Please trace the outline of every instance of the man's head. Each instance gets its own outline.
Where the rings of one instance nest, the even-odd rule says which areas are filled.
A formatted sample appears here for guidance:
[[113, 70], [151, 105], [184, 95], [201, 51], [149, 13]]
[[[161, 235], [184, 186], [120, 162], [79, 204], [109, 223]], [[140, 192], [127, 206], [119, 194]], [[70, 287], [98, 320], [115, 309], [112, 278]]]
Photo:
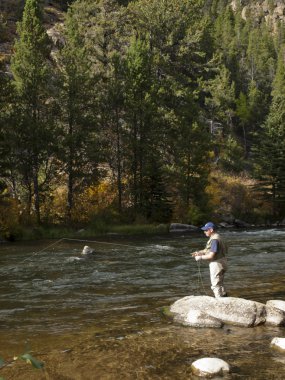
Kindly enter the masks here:
[[215, 230], [216, 228], [214, 224], [215, 223], [209, 222], [205, 224], [201, 229], [205, 232], [206, 236], [210, 236]]

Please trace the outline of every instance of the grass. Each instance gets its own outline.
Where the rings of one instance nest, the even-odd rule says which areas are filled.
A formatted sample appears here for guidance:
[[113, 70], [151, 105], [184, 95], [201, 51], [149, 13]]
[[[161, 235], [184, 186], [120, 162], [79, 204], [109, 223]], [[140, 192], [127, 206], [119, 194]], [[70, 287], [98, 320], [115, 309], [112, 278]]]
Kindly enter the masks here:
[[138, 235], [151, 235], [167, 233], [170, 227], [166, 224], [141, 224], [119, 225], [108, 225], [104, 223], [98, 223], [95, 225], [84, 228], [78, 228], [59, 226], [49, 226], [27, 227], [18, 227], [14, 231], [14, 233], [6, 234], [5, 238], [10, 241], [19, 240], [17, 241], [26, 240], [52, 239], [71, 238], [87, 238], [101, 236], [106, 234], [129, 235], [127, 236]]
[[133, 235], [136, 234], [151, 234], [164, 233], [168, 232], [169, 228], [170, 227], [166, 224], [158, 224], [160, 225], [146, 224], [139, 225], [133, 224], [135, 225], [127, 225], [115, 226], [111, 227], [111, 231], [110, 232], [121, 234]]

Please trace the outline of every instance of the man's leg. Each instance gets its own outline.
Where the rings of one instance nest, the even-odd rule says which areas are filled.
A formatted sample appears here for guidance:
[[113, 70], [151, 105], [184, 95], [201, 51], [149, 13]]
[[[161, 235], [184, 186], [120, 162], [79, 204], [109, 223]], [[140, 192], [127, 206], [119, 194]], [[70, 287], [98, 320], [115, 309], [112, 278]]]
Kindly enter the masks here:
[[216, 298], [221, 297], [225, 297], [226, 293], [223, 283], [225, 271], [225, 263], [217, 262], [211, 262], [210, 265], [210, 270], [211, 288]]

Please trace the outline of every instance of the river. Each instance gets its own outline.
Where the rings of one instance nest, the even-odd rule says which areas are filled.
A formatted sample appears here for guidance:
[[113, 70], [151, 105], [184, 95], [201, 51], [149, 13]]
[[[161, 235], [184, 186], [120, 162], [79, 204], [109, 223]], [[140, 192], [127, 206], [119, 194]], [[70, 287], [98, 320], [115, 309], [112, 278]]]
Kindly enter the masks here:
[[[285, 379], [285, 355], [270, 348], [270, 341], [275, 337], [285, 337], [285, 328], [261, 326], [249, 329], [226, 325], [223, 329], [193, 329], [176, 325], [162, 313], [162, 308], [187, 295], [211, 294], [207, 263], [201, 265], [202, 286], [197, 265], [188, 253], [203, 247], [207, 241], [202, 234], [189, 234], [184, 236], [170, 235], [152, 237], [124, 238], [115, 235], [89, 242], [71, 240], [45, 241], [5, 244], [0, 245], [0, 357], [8, 361], [14, 356], [29, 351], [45, 363], [45, 373], [32, 369], [24, 363], [17, 362], [0, 370], [0, 375], [8, 379], [131, 379], [192, 379], [190, 367], [193, 361], [204, 356], [219, 357], [228, 362], [232, 369], [230, 379]], [[221, 231], [229, 245], [229, 269], [224, 283], [230, 296], [249, 299], [265, 303], [271, 299], [285, 299], [285, 229], [280, 229], [241, 231]], [[89, 258], [83, 258], [80, 254], [84, 245], [88, 245], [96, 250], [96, 254]]]

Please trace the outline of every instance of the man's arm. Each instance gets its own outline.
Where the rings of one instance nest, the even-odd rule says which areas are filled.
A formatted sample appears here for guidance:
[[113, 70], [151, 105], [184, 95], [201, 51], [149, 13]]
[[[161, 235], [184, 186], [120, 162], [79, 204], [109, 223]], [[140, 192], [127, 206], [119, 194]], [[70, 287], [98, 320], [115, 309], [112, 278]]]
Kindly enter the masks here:
[[211, 245], [211, 250], [207, 255], [205, 249], [200, 251], [197, 251], [193, 253], [192, 254], [193, 257], [199, 257], [200, 260], [212, 260], [215, 256], [218, 250], [218, 240], [214, 239], [216, 240], [212, 240]]

